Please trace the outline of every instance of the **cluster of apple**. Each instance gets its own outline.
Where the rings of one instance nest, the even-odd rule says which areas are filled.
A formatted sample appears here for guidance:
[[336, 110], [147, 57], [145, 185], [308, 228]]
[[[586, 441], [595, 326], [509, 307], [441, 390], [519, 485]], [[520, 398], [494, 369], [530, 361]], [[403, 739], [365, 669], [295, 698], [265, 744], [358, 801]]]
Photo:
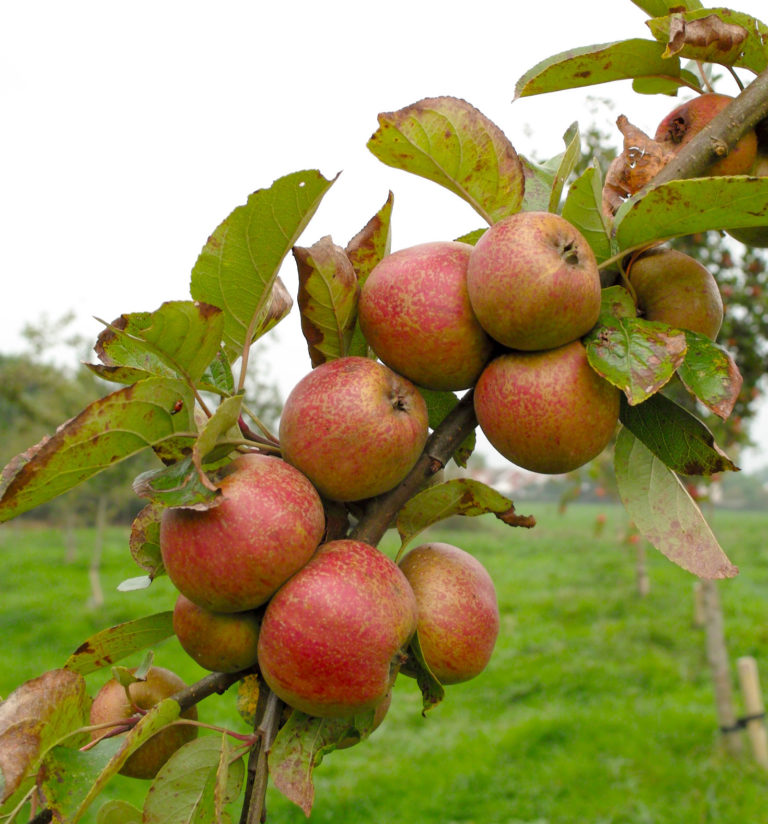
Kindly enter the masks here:
[[[178, 591], [172, 624], [183, 649], [204, 668], [220, 672], [239, 672], [256, 666], [267, 685], [290, 707], [319, 717], [350, 717], [373, 709], [378, 724], [389, 706], [392, 684], [407, 658], [409, 644], [418, 628], [421, 651], [433, 674], [446, 685], [476, 677], [488, 664], [498, 632], [499, 617], [494, 586], [482, 563], [459, 547], [438, 543], [424, 544], [409, 551], [398, 564], [372, 545], [353, 539], [327, 540], [324, 500], [351, 502], [374, 496], [397, 485], [412, 468], [422, 451], [428, 432], [426, 404], [416, 387], [379, 362], [367, 358], [344, 357], [319, 366], [298, 383], [286, 402], [279, 429], [283, 458], [255, 453], [238, 456], [222, 473], [218, 505], [206, 509], [166, 508], [161, 519], [160, 543], [165, 569]], [[124, 686], [113, 679], [95, 697], [91, 719], [94, 725], [129, 718], [135, 707], [146, 708], [184, 686], [172, 673], [153, 666], [147, 680]], [[152, 778], [168, 757], [196, 731], [185, 725], [161, 731], [131, 757], [121, 772], [137, 777]]]

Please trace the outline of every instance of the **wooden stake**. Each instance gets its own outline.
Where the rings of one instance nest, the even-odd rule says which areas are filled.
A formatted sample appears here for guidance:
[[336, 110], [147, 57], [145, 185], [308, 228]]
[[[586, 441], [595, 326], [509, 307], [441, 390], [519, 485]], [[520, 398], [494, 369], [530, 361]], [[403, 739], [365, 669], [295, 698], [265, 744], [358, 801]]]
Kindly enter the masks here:
[[636, 555], [636, 581], [638, 592], [641, 597], [647, 597], [650, 592], [650, 580], [647, 569], [646, 558], [646, 551], [645, 546], [642, 541], [637, 544]]
[[699, 629], [704, 627], [705, 623], [705, 612], [704, 607], [702, 582], [699, 580], [694, 583], [693, 588], [694, 601], [693, 610], [693, 627]]
[[724, 632], [722, 611], [716, 580], [702, 580], [702, 589], [705, 619], [707, 654], [712, 675], [718, 723], [725, 740], [725, 746], [731, 754], [739, 754], [742, 750], [742, 742], [733, 705], [731, 676]]
[[760, 687], [756, 659], [747, 656], [737, 659], [737, 669], [743, 697], [746, 716], [746, 728], [755, 759], [763, 768], [768, 769], [768, 739], [764, 717], [764, 705]]

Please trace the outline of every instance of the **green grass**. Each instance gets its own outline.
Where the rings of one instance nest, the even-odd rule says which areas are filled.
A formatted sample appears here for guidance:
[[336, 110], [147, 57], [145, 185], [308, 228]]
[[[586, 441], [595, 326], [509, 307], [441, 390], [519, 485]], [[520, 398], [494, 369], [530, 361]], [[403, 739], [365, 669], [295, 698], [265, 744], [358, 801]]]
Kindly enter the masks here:
[[[559, 516], [552, 506], [532, 504], [518, 508], [536, 515], [540, 525], [530, 531], [508, 529], [489, 516], [460, 521], [461, 529], [434, 529], [422, 539], [450, 541], [472, 552], [485, 564], [496, 582], [503, 623], [496, 651], [488, 669], [472, 682], [447, 688], [445, 701], [422, 718], [420, 696], [413, 680], [401, 676], [387, 720], [371, 738], [355, 748], [330, 754], [315, 771], [316, 801], [311, 822], [372, 822], [494, 824], [695, 824], [699, 822], [746, 823], [764, 821], [768, 795], [768, 774], [753, 764], [747, 749], [741, 759], [727, 756], [721, 748], [702, 630], [693, 627], [693, 578], [648, 547], [651, 595], [640, 599], [635, 587], [634, 548], [622, 543], [627, 518], [619, 507], [578, 505]], [[89, 607], [88, 559], [93, 533], [78, 533], [78, 557], [66, 564], [62, 538], [54, 531], [6, 526], [0, 532], [0, 627], [4, 641], [5, 665], [0, 672], [0, 695], [5, 695], [22, 681], [61, 663], [82, 640], [98, 629], [129, 618], [171, 608], [174, 595], [166, 580], [159, 580], [146, 592], [120, 594], [114, 588], [121, 579], [138, 574], [129, 557], [125, 530], [110, 531], [102, 573], [107, 603], [100, 611]], [[730, 656], [754, 655], [768, 684], [768, 514], [717, 512], [710, 521], [726, 552], [741, 569], [741, 575], [720, 585]], [[156, 661], [193, 681], [203, 674], [171, 638], [156, 648]], [[246, 729], [233, 710], [233, 696], [208, 698], [200, 707], [201, 719]], [[269, 822], [305, 822], [303, 813], [270, 789]], [[110, 788], [110, 795], [129, 793], [137, 805], [147, 785], [120, 778]], [[602, 536], [593, 535], [596, 512], [608, 515]], [[98, 673], [87, 678], [95, 690], [109, 673]], [[391, 533], [382, 548], [393, 554], [397, 545]]]

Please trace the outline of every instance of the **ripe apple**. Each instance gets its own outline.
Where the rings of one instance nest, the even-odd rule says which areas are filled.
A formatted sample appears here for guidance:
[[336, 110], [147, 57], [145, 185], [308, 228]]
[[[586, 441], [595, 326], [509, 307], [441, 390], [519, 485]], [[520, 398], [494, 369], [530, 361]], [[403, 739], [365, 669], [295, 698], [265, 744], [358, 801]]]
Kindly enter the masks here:
[[476, 558], [460, 548], [446, 543], [432, 542], [415, 547], [402, 558], [399, 565], [415, 594], [418, 610], [417, 630], [420, 644], [426, 663], [441, 683], [449, 685], [469, 680], [482, 672], [490, 660], [499, 630], [499, 613], [494, 585], [488, 572]]
[[509, 348], [528, 351], [555, 348], [585, 335], [597, 322], [601, 300], [601, 284], [595, 256], [582, 234], [567, 221], [556, 214], [529, 211], [515, 214], [501, 220], [484, 233], [471, 253], [467, 271], [467, 284], [471, 305], [482, 327], [497, 341]]
[[266, 683], [287, 704], [310, 715], [324, 717], [345, 717], [376, 708], [387, 694], [400, 667], [403, 653], [416, 628], [417, 608], [414, 593], [398, 566], [376, 548], [353, 539], [341, 539], [323, 544], [310, 561], [273, 596], [265, 610], [258, 645], [259, 666]]
[[719, 289], [713, 276], [704, 266], [693, 258], [679, 251], [671, 249], [654, 249], [635, 260], [629, 271], [629, 281], [635, 292], [638, 309], [646, 320], [665, 322], [679, 329], [685, 329], [702, 334], [714, 340], [719, 332], [723, 318], [723, 304]]
[[[675, 151], [685, 145], [712, 120], [715, 115], [732, 102], [732, 98], [723, 94], [709, 93], [700, 95], [678, 106], [665, 116], [657, 128], [654, 140], [667, 146]], [[751, 130], [744, 135], [727, 155], [716, 161], [708, 169], [710, 175], [735, 175], [748, 173], [756, 158], [758, 143], [755, 131]]]
[[381, 363], [368, 358], [349, 356], [326, 362], [302, 378], [289, 394], [284, 406], [279, 427], [279, 438], [284, 458], [305, 474], [326, 498], [342, 501], [353, 501], [375, 496], [396, 486], [408, 473], [417, 461], [426, 442], [428, 427], [426, 404], [414, 385]]
[[598, 455], [610, 441], [617, 425], [620, 401], [620, 391], [596, 373], [589, 365], [584, 345], [577, 340], [556, 349], [539, 352], [510, 352], [491, 361], [479, 378], [475, 391], [474, 404], [479, 426], [495, 449], [518, 466], [538, 473], [559, 474], [574, 470]]
[[[162, 700], [180, 692], [186, 685], [182, 679], [172, 671], [154, 665], [148, 672], [145, 680], [132, 683], [127, 689], [114, 678], [106, 682], [94, 698], [90, 713], [90, 724], [94, 725], [120, 721], [135, 715], [136, 707], [146, 710], [150, 709]], [[161, 730], [139, 747], [126, 761], [119, 773], [133, 778], [153, 779], [162, 765], [183, 745], [197, 737], [198, 729], [191, 725], [175, 724]], [[181, 718], [197, 720], [197, 708], [193, 706], [181, 713]], [[103, 737], [105, 730], [92, 731], [92, 739]]]
[[305, 564], [322, 540], [325, 527], [324, 510], [319, 496], [308, 479], [292, 466], [277, 457], [248, 453], [231, 462], [220, 486], [222, 494], [219, 505], [209, 509], [169, 508], [163, 512], [160, 530], [160, 546], [165, 569], [177, 589], [197, 605], [214, 612], [244, 612], [264, 603], [284, 581]]
[[256, 612], [221, 613], [213, 612], [197, 605], [179, 593], [173, 611], [173, 628], [182, 647], [200, 666], [214, 672], [238, 672], [251, 667], [257, 662], [257, 645], [260, 621]]
[[466, 282], [467, 267], [472, 245], [460, 242], [445, 241], [426, 243], [401, 250], [387, 256], [372, 270], [361, 289], [358, 312], [360, 325], [366, 339], [381, 360], [395, 371], [420, 386], [435, 390], [457, 390], [471, 388], [491, 354], [493, 343], [480, 325], [470, 305]]

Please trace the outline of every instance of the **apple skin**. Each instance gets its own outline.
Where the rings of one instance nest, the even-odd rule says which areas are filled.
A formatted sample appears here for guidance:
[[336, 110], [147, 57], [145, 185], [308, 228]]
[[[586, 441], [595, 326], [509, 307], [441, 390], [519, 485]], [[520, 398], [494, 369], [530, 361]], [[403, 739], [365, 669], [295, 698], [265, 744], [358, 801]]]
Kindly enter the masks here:
[[160, 546], [165, 569], [176, 588], [194, 603], [213, 612], [233, 613], [250, 610], [265, 602], [283, 582], [306, 563], [322, 540], [325, 527], [325, 517], [322, 502], [309, 480], [291, 465], [276, 457], [257, 454], [242, 455], [231, 463], [220, 485], [222, 495], [219, 505], [206, 510], [170, 507], [162, 513], [160, 531]]
[[586, 334], [598, 321], [601, 299], [601, 284], [595, 256], [582, 234], [565, 219], [556, 214], [530, 211], [515, 214], [501, 220], [489, 228], [481, 237], [471, 253], [467, 271], [467, 284], [471, 304], [482, 327], [498, 342], [511, 349], [530, 351], [556, 348]]
[[173, 611], [173, 628], [182, 647], [188, 655], [202, 667], [213, 672], [238, 672], [256, 665], [258, 636], [260, 623], [257, 613], [253, 611], [234, 613], [216, 613], [199, 606], [179, 593]]
[[403, 653], [416, 628], [417, 606], [413, 591], [399, 567], [379, 550], [365, 543], [350, 539], [342, 539], [323, 544], [310, 561], [273, 596], [265, 610], [258, 645], [259, 668], [267, 684], [286, 704], [310, 715], [322, 717], [344, 717], [374, 709], [384, 700], [399, 670]]
[[490, 660], [498, 635], [500, 618], [494, 584], [485, 567], [473, 556], [460, 548], [446, 543], [432, 542], [420, 545], [409, 551], [398, 563], [415, 593], [418, 609], [417, 634], [426, 663], [440, 682], [449, 685], [471, 680], [482, 672]]
[[597, 456], [610, 441], [617, 425], [620, 401], [620, 390], [601, 377], [589, 365], [584, 345], [578, 340], [559, 348], [540, 352], [511, 352], [494, 359], [482, 373], [475, 388], [474, 403], [479, 426], [495, 449], [514, 464], [537, 473], [560, 474], [574, 470]]
[[[163, 765], [177, 749], [197, 737], [198, 729], [191, 725], [178, 724], [165, 728], [150, 738], [128, 758], [119, 773], [126, 776], [143, 779], [152, 779]], [[164, 699], [173, 695], [186, 687], [185, 682], [172, 671], [154, 665], [149, 670], [145, 681], [139, 681], [129, 685], [128, 692], [133, 703], [140, 708], [148, 710]], [[111, 679], [105, 683], [94, 698], [90, 713], [90, 724], [95, 725], [128, 718], [137, 711], [128, 702], [125, 689], [117, 680]], [[197, 720], [197, 708], [193, 706], [181, 713], [181, 718]], [[92, 738], [96, 739], [104, 735], [105, 730], [92, 731]]]
[[[707, 93], [696, 97], [678, 106], [666, 115], [658, 126], [654, 139], [676, 151], [686, 144], [711, 121], [714, 116], [732, 102], [733, 98], [723, 94]], [[752, 129], [742, 137], [728, 155], [714, 162], [708, 169], [708, 174], [716, 176], [747, 174], [756, 159], [758, 144], [756, 132]]]
[[361, 329], [370, 346], [385, 364], [417, 385], [434, 390], [461, 390], [472, 386], [490, 357], [494, 344], [480, 325], [470, 305], [466, 282], [467, 267], [472, 246], [463, 242], [446, 241], [426, 243], [400, 250], [385, 257], [372, 270], [361, 289], [358, 314]]
[[302, 378], [286, 399], [279, 426], [279, 439], [284, 458], [308, 477], [323, 496], [331, 500], [354, 501], [378, 495], [396, 486], [414, 466], [424, 447], [428, 432], [428, 416], [425, 402], [414, 385], [384, 365], [369, 358], [350, 356], [326, 362]]
[[677, 250], [669, 249], [654, 249], [638, 258], [629, 270], [629, 282], [635, 292], [638, 310], [646, 320], [664, 322], [679, 329], [686, 329], [704, 335], [712, 340], [716, 338], [723, 320], [723, 304], [719, 289], [713, 276], [704, 266], [693, 258]]

